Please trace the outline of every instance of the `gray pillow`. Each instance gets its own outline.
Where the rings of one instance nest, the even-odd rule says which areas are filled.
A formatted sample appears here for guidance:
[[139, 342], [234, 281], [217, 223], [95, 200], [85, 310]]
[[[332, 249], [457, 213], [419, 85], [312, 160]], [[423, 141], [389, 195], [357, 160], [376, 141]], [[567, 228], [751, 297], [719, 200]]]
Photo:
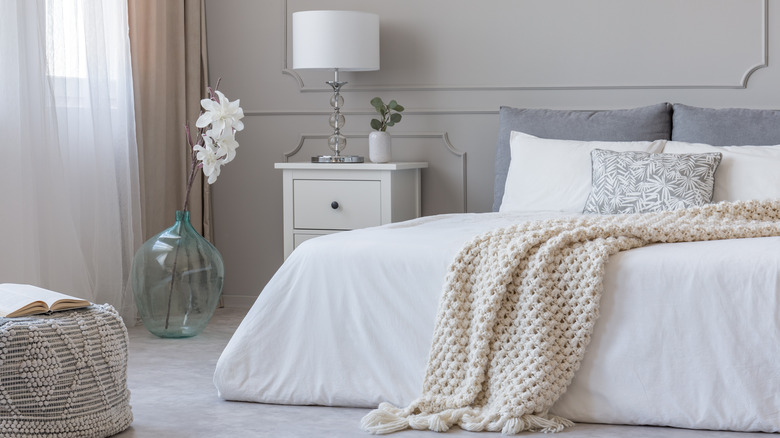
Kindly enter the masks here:
[[568, 140], [597, 141], [650, 141], [662, 139], [669, 140], [671, 136], [671, 103], [661, 103], [654, 105], [631, 109], [591, 111], [535, 109], [522, 109], [507, 107], [500, 107], [498, 138], [495, 159], [495, 170], [493, 211], [498, 211], [502, 201], [510, 159], [509, 139], [511, 131], [519, 131], [542, 138]]
[[682, 209], [711, 203], [714, 187], [714, 175], [722, 157], [722, 153], [682, 154], [656, 154], [641, 152], [619, 152], [597, 149], [591, 151], [592, 167], [592, 187], [583, 211], [585, 213], [607, 214], [656, 212]]
[[672, 140], [693, 143], [703, 143], [718, 146], [741, 145], [775, 145], [780, 144], [780, 111], [774, 110], [763, 110], [736, 108], [715, 109], [694, 107], [680, 104], [673, 104], [673, 121]]

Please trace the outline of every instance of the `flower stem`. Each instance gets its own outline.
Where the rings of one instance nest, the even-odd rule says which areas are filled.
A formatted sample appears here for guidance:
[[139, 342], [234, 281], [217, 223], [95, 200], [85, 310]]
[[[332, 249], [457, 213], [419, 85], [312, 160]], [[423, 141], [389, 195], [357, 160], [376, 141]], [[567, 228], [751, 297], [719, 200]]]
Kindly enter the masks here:
[[197, 164], [196, 153], [193, 151], [191, 154], [191, 159], [190, 174], [187, 183], [185, 193], [185, 200], [183, 210], [184, 212], [188, 211], [190, 195], [191, 190], [194, 180], [196, 176], [196, 172], [198, 168]]
[[167, 330], [169, 326], [169, 322], [171, 311], [172, 303], [172, 299], [176, 277], [176, 271], [181, 238], [181, 230], [179, 233], [179, 239], [177, 239], [176, 247], [174, 255], [174, 260], [172, 268], [172, 274], [169, 293], [165, 323], [164, 329]]

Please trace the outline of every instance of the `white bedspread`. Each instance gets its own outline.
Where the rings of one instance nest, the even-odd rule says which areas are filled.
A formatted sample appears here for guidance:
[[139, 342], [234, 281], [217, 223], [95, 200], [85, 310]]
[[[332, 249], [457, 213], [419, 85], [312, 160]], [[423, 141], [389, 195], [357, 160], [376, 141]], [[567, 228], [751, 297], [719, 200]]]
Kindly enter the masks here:
[[[553, 413], [580, 422], [663, 425], [692, 428], [775, 432], [780, 430], [780, 237], [653, 245], [613, 255], [605, 275], [600, 317], [582, 365], [569, 389], [554, 406]], [[384, 400], [404, 407], [420, 394], [443, 280], [452, 257], [468, 239], [490, 229], [534, 217], [503, 213], [430, 216], [407, 222], [320, 237], [308, 241], [295, 250], [265, 288], [219, 359], [214, 380], [222, 399], [274, 403], [374, 407]]]

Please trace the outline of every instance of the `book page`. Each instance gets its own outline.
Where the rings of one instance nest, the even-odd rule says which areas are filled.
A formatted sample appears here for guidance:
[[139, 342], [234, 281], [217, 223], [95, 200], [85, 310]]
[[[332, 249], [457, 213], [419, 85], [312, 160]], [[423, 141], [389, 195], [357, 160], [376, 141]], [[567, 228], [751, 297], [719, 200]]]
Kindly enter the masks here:
[[38, 301], [42, 302], [23, 312], [27, 314], [42, 313], [48, 310], [59, 310], [69, 308], [83, 307], [90, 305], [89, 301], [57, 292], [30, 285], [5, 283], [0, 285], [0, 316], [5, 316]]
[[[0, 284], [0, 317], [4, 317], [26, 306], [35, 300], [30, 299], [24, 295], [20, 295], [13, 290], [4, 289]], [[42, 311], [46, 311], [46, 307], [45, 303], [41, 303]]]

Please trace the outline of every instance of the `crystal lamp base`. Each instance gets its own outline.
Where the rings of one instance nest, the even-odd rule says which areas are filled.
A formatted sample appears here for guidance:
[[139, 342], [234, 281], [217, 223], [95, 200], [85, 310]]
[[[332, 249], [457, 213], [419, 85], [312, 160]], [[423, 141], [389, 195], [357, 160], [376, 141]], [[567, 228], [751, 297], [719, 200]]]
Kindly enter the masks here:
[[365, 158], [361, 156], [351, 155], [322, 155], [320, 156], [316, 156], [311, 159], [312, 163], [363, 163]]

